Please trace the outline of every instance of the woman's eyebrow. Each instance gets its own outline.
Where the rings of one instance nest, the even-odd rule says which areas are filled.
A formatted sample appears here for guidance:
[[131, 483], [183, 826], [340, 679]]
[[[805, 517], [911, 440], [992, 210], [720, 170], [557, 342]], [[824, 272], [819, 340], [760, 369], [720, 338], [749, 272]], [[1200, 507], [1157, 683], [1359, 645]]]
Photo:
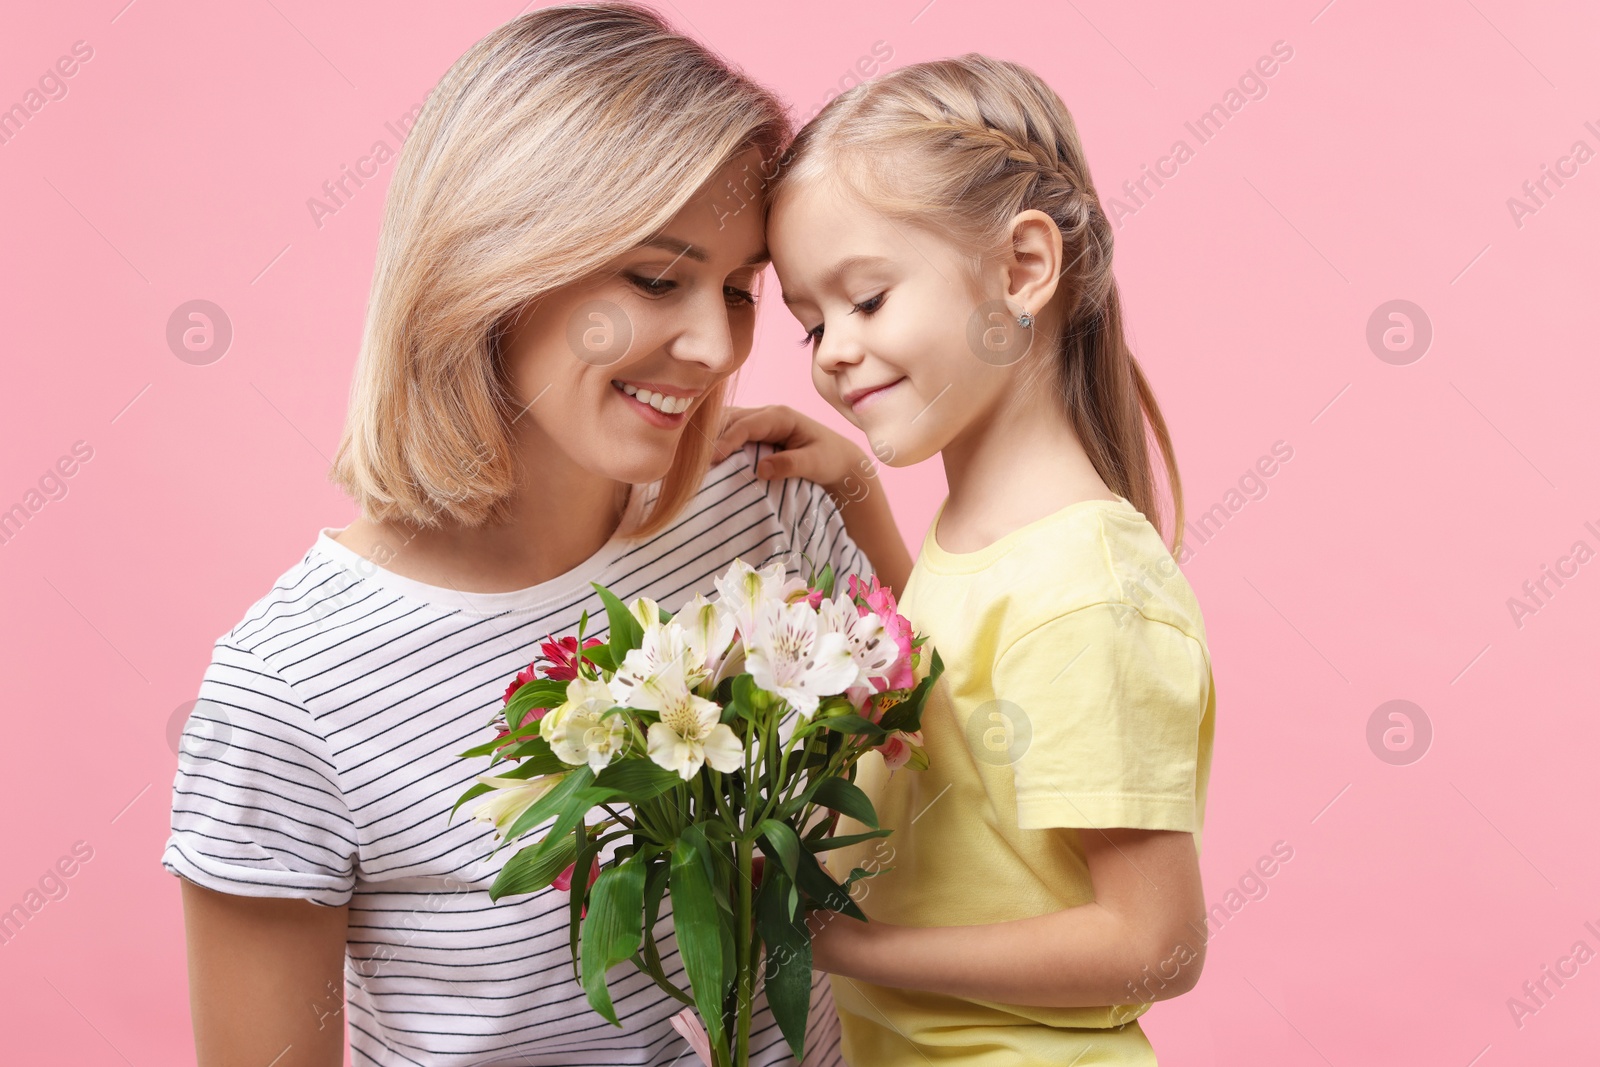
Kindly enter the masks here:
[[[689, 242], [666, 235], [655, 235], [641, 242], [639, 247], [649, 247], [675, 252], [679, 258], [685, 257], [704, 263], [710, 258], [705, 250]], [[764, 247], [744, 260], [744, 266], [760, 266], [770, 261], [770, 252]]]

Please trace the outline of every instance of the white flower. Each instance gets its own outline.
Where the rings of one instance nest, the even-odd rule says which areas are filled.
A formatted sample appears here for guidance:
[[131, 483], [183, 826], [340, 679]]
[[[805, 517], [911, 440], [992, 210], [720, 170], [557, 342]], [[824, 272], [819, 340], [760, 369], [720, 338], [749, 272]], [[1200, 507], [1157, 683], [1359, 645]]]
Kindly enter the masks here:
[[552, 728], [548, 740], [552, 750], [563, 762], [573, 765], [587, 764], [597, 774], [627, 747], [629, 733], [626, 720], [622, 714], [596, 714], [585, 706], [584, 710], [573, 710], [564, 715], [558, 724]]
[[746, 668], [759, 687], [788, 701], [802, 716], [814, 713], [821, 697], [840, 694], [858, 678], [859, 671], [844, 634], [821, 625], [817, 611], [802, 601], [790, 605], [779, 601], [764, 602], [755, 622], [754, 634], [747, 642]]
[[495, 791], [473, 809], [472, 815], [475, 820], [493, 824], [497, 836], [503, 835], [513, 822], [539, 799], [561, 782], [565, 773], [525, 779], [491, 776], [479, 776], [479, 782], [493, 786]]
[[775, 561], [758, 572], [741, 559], [736, 559], [730, 566], [724, 576], [715, 580], [721, 604], [734, 618], [739, 632], [744, 638], [747, 646], [763, 604], [773, 601], [784, 602], [793, 594], [806, 588], [804, 581], [798, 578], [786, 579], [782, 561]]
[[690, 664], [703, 664], [708, 675], [717, 676], [730, 652], [736, 629], [736, 620], [722, 605], [698, 594], [674, 616], [673, 622], [680, 625], [690, 652]]
[[[685, 689], [692, 689], [704, 681], [708, 673], [703, 659], [694, 648], [685, 629], [674, 620], [647, 632], [640, 647], [629, 651], [609, 684], [609, 691], [615, 704], [647, 710], [660, 710], [648, 701], [657, 700], [645, 691], [648, 686], [669, 671], [676, 671]], [[668, 680], [667, 684], [675, 690], [679, 682]]]
[[546, 742], [552, 742], [554, 731], [559, 728], [567, 717], [575, 714], [596, 717], [602, 716], [618, 703], [605, 683], [580, 676], [568, 682], [565, 702], [545, 714], [539, 721], [539, 734]]
[[640, 624], [645, 635], [660, 627], [660, 609], [658, 603], [650, 598], [641, 596], [627, 605], [628, 611]]
[[818, 609], [820, 627], [827, 631], [840, 633], [845, 639], [858, 673], [851, 686], [870, 686], [874, 678], [887, 681], [899, 655], [899, 648], [885, 627], [882, 617], [875, 613], [862, 614], [848, 596], [822, 600]]
[[667, 695], [660, 708], [661, 719], [649, 727], [647, 738], [647, 753], [655, 763], [687, 780], [691, 779], [705, 763], [724, 773], [739, 769], [743, 765], [744, 749], [737, 736], [728, 725], [719, 722], [722, 709], [715, 702], [701, 698], [684, 689]]

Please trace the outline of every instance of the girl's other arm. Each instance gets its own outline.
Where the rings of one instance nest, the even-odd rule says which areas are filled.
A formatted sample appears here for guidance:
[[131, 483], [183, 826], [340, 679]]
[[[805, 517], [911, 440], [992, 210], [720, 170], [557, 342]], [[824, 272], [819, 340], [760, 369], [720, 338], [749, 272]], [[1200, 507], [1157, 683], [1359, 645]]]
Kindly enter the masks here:
[[813, 963], [817, 968], [877, 985], [922, 990], [969, 999], [1048, 1007], [1100, 1006], [1167, 999], [1192, 990], [1200, 975], [1205, 953], [1206, 913], [1193, 835], [1188, 832], [1132, 829], [1079, 830], [1095, 892], [1094, 902], [1044, 915], [1000, 923], [969, 926], [907, 927], [813, 911]]
[[326, 907], [305, 900], [241, 896], [214, 891], [183, 878], [182, 883], [193, 1026], [198, 1067], [339, 1067], [343, 1062], [345, 1027], [343, 974], [349, 906]]
[[829, 428], [789, 407], [774, 405], [755, 408], [729, 408], [713, 457], [717, 462], [752, 440], [782, 445], [784, 450], [763, 459], [756, 473], [766, 480], [797, 477], [811, 481], [827, 490], [837, 506], [851, 540], [867, 555], [881, 584], [900, 596], [913, 565], [910, 554], [898, 529], [877, 474], [877, 465], [865, 452]]

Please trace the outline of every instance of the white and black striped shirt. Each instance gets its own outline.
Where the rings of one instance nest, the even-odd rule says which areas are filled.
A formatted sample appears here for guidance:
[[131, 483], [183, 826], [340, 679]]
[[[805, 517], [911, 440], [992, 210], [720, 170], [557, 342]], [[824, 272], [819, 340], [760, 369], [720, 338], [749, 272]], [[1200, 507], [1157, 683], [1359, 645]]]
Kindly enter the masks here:
[[[591, 1010], [573, 974], [568, 938], [568, 893], [554, 888], [492, 902], [485, 891], [516, 846], [508, 843], [491, 859], [492, 828], [470, 819], [471, 801], [449, 818], [450, 807], [489, 762], [459, 759], [457, 753], [494, 737], [489, 722], [510, 680], [548, 635], [574, 634], [585, 609], [594, 635], [605, 636], [605, 613], [589, 582], [598, 581], [627, 601], [643, 594], [673, 611], [697, 592], [714, 595], [714, 580], [737, 557], [757, 566], [782, 558], [792, 576], [830, 562], [838, 575], [870, 571], [826, 492], [806, 481], [760, 481], [752, 467], [771, 446], [748, 445], [714, 467], [671, 528], [640, 544], [614, 539], [576, 569], [530, 589], [474, 594], [427, 585], [378, 567], [321, 530], [309, 552], [217, 643], [185, 732], [172, 797], [172, 826], [161, 861], [167, 870], [211, 889], [250, 896], [293, 897], [350, 909], [345, 974], [350, 1043], [356, 1065], [662, 1065], [695, 1062], [668, 1020], [682, 1008], [635, 968], [615, 968], [611, 985], [620, 1031]], [[840, 1065], [837, 1020], [825, 976], [815, 979], [805, 1065]], [[763, 999], [752, 1028], [752, 1064], [792, 1064], [793, 1058]], [[665, 901], [657, 930], [667, 976], [686, 989]], [[635, 494], [635, 507], [651, 498], [653, 488]], [[336, 997], [321, 1010], [338, 1019]]]

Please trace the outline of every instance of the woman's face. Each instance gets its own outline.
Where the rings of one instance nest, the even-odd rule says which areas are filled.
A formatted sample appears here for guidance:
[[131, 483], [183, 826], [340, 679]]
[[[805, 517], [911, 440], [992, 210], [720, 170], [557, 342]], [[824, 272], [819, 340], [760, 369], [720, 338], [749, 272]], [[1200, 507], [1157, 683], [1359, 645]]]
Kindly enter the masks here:
[[665, 476], [690, 418], [718, 383], [733, 373], [751, 352], [755, 317], [755, 285], [767, 261], [763, 228], [764, 205], [754, 190], [761, 165], [760, 151], [751, 149], [726, 164], [653, 239], [619, 256], [589, 278], [554, 290], [525, 309], [503, 340], [506, 366], [524, 409], [516, 421], [540, 455], [557, 453], [583, 472], [615, 481], [644, 484]]

